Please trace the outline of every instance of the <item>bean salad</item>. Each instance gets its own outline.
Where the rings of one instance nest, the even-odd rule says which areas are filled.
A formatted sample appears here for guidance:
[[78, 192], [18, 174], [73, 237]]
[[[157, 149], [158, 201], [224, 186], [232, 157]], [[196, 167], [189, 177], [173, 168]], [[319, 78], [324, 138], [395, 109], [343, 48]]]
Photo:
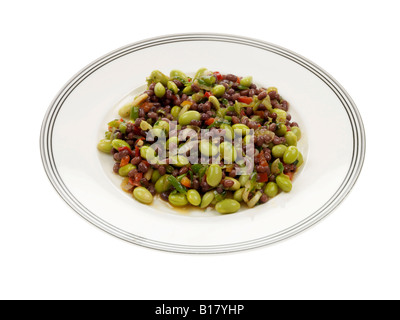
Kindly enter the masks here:
[[281, 192], [291, 192], [293, 175], [303, 163], [303, 156], [296, 146], [301, 137], [301, 131], [297, 122], [293, 121], [289, 112], [289, 102], [284, 99], [275, 87], [261, 88], [254, 84], [251, 76], [241, 77], [231, 74], [223, 74], [200, 68], [192, 79], [180, 70], [172, 70], [168, 76], [157, 70], [153, 71], [147, 79], [147, 90], [135, 97], [133, 101], [121, 107], [119, 111], [119, 118], [109, 122], [105, 136], [97, 145], [98, 150], [111, 155], [115, 161], [113, 171], [123, 178], [121, 186], [124, 191], [131, 193], [136, 200], [145, 204], [151, 204], [156, 196], [176, 207], [192, 206], [204, 209], [213, 206], [218, 213], [227, 214], [237, 212], [243, 203], [250, 208], [267, 202]]

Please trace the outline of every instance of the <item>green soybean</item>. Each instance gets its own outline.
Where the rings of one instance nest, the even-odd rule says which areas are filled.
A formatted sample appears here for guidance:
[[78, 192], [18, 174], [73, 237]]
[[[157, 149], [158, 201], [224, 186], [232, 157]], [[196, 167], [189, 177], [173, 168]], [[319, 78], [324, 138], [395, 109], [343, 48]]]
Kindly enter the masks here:
[[168, 139], [166, 144], [166, 148], [169, 149], [171, 144], [175, 144], [177, 146], [179, 144], [179, 140], [177, 136], [174, 136]]
[[123, 133], [126, 133], [127, 125], [125, 122], [121, 122], [119, 126], [119, 130]]
[[286, 143], [290, 146], [297, 146], [297, 137], [293, 132], [289, 131], [285, 134]]
[[113, 148], [113, 146], [111, 140], [109, 140], [103, 139], [102, 141], [101, 139], [97, 146], [98, 150], [105, 153], [109, 154]]
[[118, 172], [120, 176], [125, 177], [127, 177], [129, 172], [134, 169], [136, 169], [136, 166], [129, 163], [129, 164], [126, 165], [122, 167], [120, 167]]
[[287, 114], [284, 110], [276, 108], [275, 109], [274, 107], [273, 112], [277, 114], [276, 122], [281, 123], [285, 123], [286, 121]]
[[188, 82], [188, 78], [186, 74], [183, 72], [179, 70], [171, 70], [170, 73], [170, 77], [171, 79], [175, 79], [180, 81], [185, 84], [186, 83]]
[[167, 191], [171, 186], [170, 181], [169, 183], [168, 178], [169, 174], [168, 176], [167, 174], [162, 176], [156, 181], [155, 185], [155, 189], [157, 193], [161, 193]]
[[287, 129], [286, 125], [285, 125], [281, 123], [280, 125], [279, 123], [277, 130], [275, 132], [276, 135], [280, 136], [284, 136], [286, 134], [287, 130]]
[[298, 149], [294, 146], [289, 146], [287, 150], [285, 152], [283, 157], [283, 161], [288, 164], [291, 164], [296, 161], [299, 154], [299, 153]]
[[140, 153], [141, 157], [149, 161], [150, 160], [155, 159], [156, 155], [155, 150], [153, 149], [149, 146], [142, 146], [140, 149]]
[[182, 94], [185, 94], [189, 95], [193, 94], [193, 89], [192, 91], [191, 85], [187, 85], [182, 91]]
[[285, 192], [290, 192], [292, 188], [292, 184], [290, 178], [287, 176], [283, 174], [281, 174], [276, 177], [276, 182], [279, 188]]
[[214, 199], [215, 196], [214, 191], [208, 191], [203, 195], [202, 200], [200, 206], [200, 208], [205, 208], [209, 206]]
[[240, 208], [240, 203], [237, 201], [233, 199], [226, 199], [217, 203], [215, 207], [218, 212], [224, 214], [234, 213], [238, 211]]
[[300, 151], [297, 159], [298, 162], [296, 166], [299, 167], [303, 164], [304, 161], [303, 156], [301, 152]]
[[234, 131], [230, 125], [228, 124], [222, 124], [220, 125], [220, 129], [226, 130], [225, 131], [225, 138], [230, 139], [228, 140], [232, 140], [234, 136]]
[[251, 76], [246, 76], [248, 77], [243, 77], [240, 82], [240, 85], [247, 87], [251, 87], [249, 86], [251, 85], [253, 81], [253, 77]]
[[250, 131], [249, 127], [243, 124], [234, 124], [232, 127], [232, 128], [235, 132], [235, 130], [240, 130], [243, 137], [244, 136]]
[[159, 82], [158, 82], [155, 87], [154, 90], [155, 95], [159, 98], [161, 98], [165, 95], [166, 91], [166, 90], [163, 84]]
[[300, 128], [296, 126], [292, 126], [294, 127], [291, 127], [291, 131], [296, 135], [297, 139], [298, 142], [301, 138], [302, 134]]
[[151, 178], [152, 183], [156, 183], [158, 181], [161, 176], [161, 175], [158, 170], [153, 170]]
[[156, 123], [153, 127], [153, 129], [161, 129], [165, 131], [165, 134], [166, 132], [168, 135], [169, 130], [169, 123], [166, 121], [162, 120], [157, 122]]
[[239, 189], [234, 192], [233, 199], [239, 202], [242, 202], [243, 200], [243, 194], [245, 190], [245, 188], [241, 188]]
[[208, 168], [206, 174], [207, 177], [206, 178], [207, 183], [212, 187], [216, 187], [221, 182], [222, 178], [222, 170], [219, 164], [211, 164]]
[[275, 197], [278, 193], [279, 189], [278, 190], [278, 185], [274, 182], [268, 182], [264, 190], [264, 191], [269, 198], [271, 198]]
[[233, 164], [237, 157], [237, 152], [236, 150], [230, 142], [227, 142], [225, 141], [220, 144], [220, 148], [219, 149], [221, 157], [224, 159], [226, 165], [227, 164]]
[[188, 200], [185, 194], [179, 193], [174, 193], [174, 192], [170, 194], [168, 199], [171, 204], [175, 206], [180, 207], [184, 206], [188, 204]]
[[198, 111], [190, 110], [192, 111], [188, 111], [183, 114], [179, 116], [179, 124], [183, 126], [185, 125], [189, 125], [192, 120], [196, 120], [196, 121], [200, 120], [201, 116], [201, 115]]
[[153, 197], [152, 195], [146, 188], [142, 187], [136, 187], [133, 192], [133, 195], [135, 199], [142, 203], [147, 204], [151, 204], [153, 201]]
[[239, 177], [239, 181], [241, 185], [241, 187], [244, 187], [247, 182], [249, 181], [250, 177], [249, 175], [242, 175]]
[[213, 87], [211, 91], [214, 96], [217, 97], [221, 97], [225, 92], [225, 87], [222, 85], [217, 85]]
[[171, 115], [175, 118], [173, 119], [177, 119], [181, 110], [181, 107], [179, 106], [174, 106], [171, 110]]
[[189, 162], [188, 158], [182, 155], [175, 155], [177, 156], [173, 156], [172, 155], [170, 164], [171, 164], [178, 167], [182, 167], [188, 164], [189, 164]]
[[148, 84], [161, 82], [162, 84], [162, 85], [166, 86], [169, 80], [168, 76], [167, 76], [158, 70], [154, 70], [147, 79]]
[[175, 94], [176, 94], [180, 91], [179, 90], [176, 84], [172, 81], [168, 81], [167, 86], [167, 88], [173, 92]]
[[201, 197], [198, 191], [194, 189], [189, 189], [187, 193], [187, 199], [191, 205], [192, 204], [194, 206], [199, 206], [201, 202]]
[[272, 149], [272, 155], [276, 158], [282, 158], [287, 149], [287, 146], [286, 146], [282, 144], [278, 145], [275, 145]]
[[130, 146], [126, 141], [118, 139], [114, 139], [112, 142], [112, 145], [117, 151], [119, 148], [126, 147], [130, 149]]
[[200, 144], [200, 150], [201, 154], [202, 154], [209, 157], [217, 155], [219, 151], [217, 146], [207, 141], [201, 141]]

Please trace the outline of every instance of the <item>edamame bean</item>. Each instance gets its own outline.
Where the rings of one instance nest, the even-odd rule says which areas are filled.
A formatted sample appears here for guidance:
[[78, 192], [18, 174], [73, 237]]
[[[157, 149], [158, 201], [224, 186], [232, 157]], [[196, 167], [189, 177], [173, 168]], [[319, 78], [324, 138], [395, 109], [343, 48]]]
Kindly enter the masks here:
[[133, 195], [135, 199], [142, 203], [147, 204], [151, 204], [153, 201], [153, 197], [152, 195], [146, 188], [142, 187], [136, 187], [133, 192]]
[[121, 122], [119, 126], [119, 130], [123, 133], [126, 133], [127, 125], [125, 122]]
[[222, 178], [222, 171], [221, 167], [217, 164], [211, 164], [208, 168], [206, 174], [207, 177], [206, 178], [207, 183], [212, 187], [216, 187], [221, 182]]
[[228, 138], [226, 139], [232, 140], [234, 136], [234, 132], [231, 126], [227, 124], [221, 124], [220, 127], [221, 129], [225, 130], [225, 138]]
[[175, 206], [180, 207], [184, 206], [188, 204], [188, 201], [186, 195], [181, 193], [176, 193], [174, 192], [170, 194], [168, 199], [171, 204]]
[[170, 74], [170, 78], [178, 80], [185, 84], [187, 81], [188, 83], [188, 78], [185, 73], [179, 70], [171, 70]]
[[234, 124], [232, 127], [233, 131], [240, 130], [241, 135], [244, 136], [249, 133], [250, 130], [248, 126], [238, 123], [240, 124]]
[[188, 111], [183, 114], [180, 115], [178, 120], [180, 125], [184, 126], [185, 125], [189, 125], [192, 120], [196, 120], [196, 121], [200, 120], [201, 116], [201, 115], [198, 111], [190, 110], [192, 111]]
[[245, 190], [245, 188], [241, 188], [239, 189], [234, 192], [233, 199], [239, 202], [242, 202], [243, 200], [243, 194]]
[[200, 208], [205, 208], [209, 206], [214, 199], [215, 195], [213, 190], [207, 192], [203, 195], [202, 200], [200, 206]]
[[233, 199], [226, 199], [217, 203], [215, 207], [218, 212], [224, 214], [234, 213], [238, 211], [240, 208], [240, 203], [237, 201]]
[[164, 130], [168, 135], [169, 131], [169, 123], [167, 121], [161, 120], [162, 121], [158, 121], [153, 127], [153, 128], [158, 129], [158, 128]]
[[303, 156], [301, 152], [300, 151], [297, 159], [298, 162], [296, 166], [297, 166], [297, 168], [301, 166], [302, 165], [304, 161]]
[[288, 164], [291, 164], [296, 161], [297, 157], [298, 157], [299, 153], [298, 149], [294, 146], [289, 146], [287, 150], [285, 152], [283, 157], [283, 161]]
[[120, 167], [118, 172], [120, 176], [125, 177], [127, 177], [129, 172], [134, 169], [136, 169], [136, 166], [129, 163], [129, 164], [126, 165], [122, 167]]
[[250, 87], [251, 83], [252, 85], [253, 78], [252, 76], [249, 76], [242, 78], [240, 82], [240, 85], [247, 87]]
[[297, 146], [297, 137], [293, 132], [289, 131], [285, 134], [286, 143], [290, 146]]
[[276, 135], [280, 136], [284, 136], [286, 134], [287, 130], [287, 129], [286, 125], [285, 125], [281, 123], [279, 125], [278, 123], [278, 128], [275, 132]]
[[299, 127], [294, 126], [290, 128], [292, 129], [291, 130], [297, 137], [297, 141], [299, 141], [300, 140], [302, 135], [301, 131]]
[[174, 82], [170, 81], [168, 81], [167, 86], [167, 88], [173, 92], [175, 94], [177, 94], [179, 90], [177, 86]]
[[274, 111], [273, 112], [277, 114], [276, 122], [279, 123], [285, 123], [286, 121], [286, 117], [287, 115], [285, 111], [281, 109], [276, 108], [272, 110]]
[[128, 147], [130, 150], [130, 146], [126, 141], [118, 139], [114, 139], [112, 142], [112, 146], [117, 150], [120, 148], [124, 147]]
[[240, 189], [241, 185], [239, 181], [233, 178], [229, 177], [226, 177], [223, 179], [233, 181], [234, 185], [233, 183], [232, 187], [230, 187], [226, 190], [235, 191], [236, 191]]
[[241, 185], [241, 187], [244, 187], [247, 182], [249, 181], [250, 177], [249, 175], [242, 175], [239, 177], [239, 181]]
[[[243, 143], [244, 145], [248, 145], [248, 144], [252, 143], [252, 135], [246, 135], [243, 139]], [[254, 137], [253, 139], [253, 144], [254, 142]]]
[[148, 84], [161, 82], [160, 83], [166, 87], [169, 80], [168, 76], [167, 76], [158, 70], [154, 70], [147, 79]]
[[269, 198], [271, 198], [275, 197], [278, 193], [279, 189], [278, 190], [278, 185], [274, 182], [268, 182], [266, 186], [264, 191]]
[[158, 170], [154, 170], [152, 174], [151, 179], [152, 183], [154, 184], [158, 181], [161, 176], [160, 172]]
[[152, 160], [156, 158], [156, 153], [154, 149], [153, 149], [149, 146], [142, 146], [140, 149], [140, 153], [141, 157], [147, 160], [147, 161]]
[[199, 206], [201, 202], [201, 197], [198, 191], [194, 189], [189, 189], [187, 193], [187, 199], [191, 205], [192, 204], [194, 206]]
[[182, 167], [188, 164], [189, 162], [188, 158], [182, 155], [177, 155], [173, 156], [169, 159], [171, 160], [170, 163], [171, 164], [178, 167]]
[[154, 90], [155, 95], [159, 98], [161, 98], [165, 95], [166, 91], [165, 87], [164, 86], [164, 85], [159, 82], [158, 82], [155, 87]]
[[177, 119], [181, 110], [181, 107], [178, 106], [174, 106], [171, 110], [171, 115], [175, 118], [173, 119]]
[[111, 140], [109, 140], [103, 139], [102, 141], [101, 139], [97, 146], [98, 150], [105, 153], [109, 154], [113, 148], [113, 146]]
[[211, 91], [214, 96], [217, 97], [221, 97], [225, 92], [225, 87], [222, 85], [217, 85], [213, 87]]
[[168, 177], [171, 176], [167, 174], [162, 176], [156, 181], [155, 186], [155, 188], [156, 192], [161, 194], [162, 192], [166, 192], [171, 186], [170, 182], [168, 181]]
[[287, 149], [287, 146], [286, 146], [282, 144], [278, 145], [275, 145], [272, 149], [272, 155], [276, 158], [282, 158]]
[[114, 121], [110, 121], [108, 124], [108, 128], [109, 127], [119, 128], [119, 127], [121, 123], [119, 120], [112, 120]]
[[193, 89], [192, 91], [191, 85], [186, 86], [182, 91], [182, 94], [190, 95], [193, 94]]
[[220, 144], [220, 148], [219, 149], [221, 157], [224, 159], [226, 165], [227, 164], [233, 164], [237, 157], [237, 152], [236, 150], [230, 142], [225, 142], [225, 141]]
[[283, 174], [281, 174], [276, 177], [276, 183], [280, 189], [281, 189], [285, 192], [290, 192], [292, 188], [292, 184], [290, 178], [287, 176]]
[[200, 150], [201, 154], [202, 154], [209, 157], [217, 155], [219, 150], [217, 146], [207, 141], [201, 141], [200, 144]]

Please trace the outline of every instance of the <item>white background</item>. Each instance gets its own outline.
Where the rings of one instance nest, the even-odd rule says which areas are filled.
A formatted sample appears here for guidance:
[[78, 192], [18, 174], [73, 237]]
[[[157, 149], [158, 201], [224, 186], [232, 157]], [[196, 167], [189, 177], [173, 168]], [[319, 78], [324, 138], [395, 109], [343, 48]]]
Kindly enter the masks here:
[[[396, 200], [399, 196], [399, 71], [399, 35], [400, 25], [395, 1], [206, 1], [37, 1], [0, 2], [1, 57], [0, 61], [2, 142], [1, 158], [0, 273], [0, 299], [400, 299], [400, 294], [400, 211]], [[161, 252], [136, 246], [112, 237], [83, 220], [65, 204], [52, 187], [43, 170], [39, 150], [40, 126], [46, 110], [59, 89], [79, 70], [97, 58], [119, 47], [150, 37], [180, 32], [217, 32], [253, 37], [288, 48], [308, 58], [326, 70], [343, 85], [355, 101], [363, 118], [367, 136], [367, 152], [363, 170], [352, 192], [330, 216], [312, 228], [293, 238], [271, 246], [246, 252], [220, 255], [184, 255]]]

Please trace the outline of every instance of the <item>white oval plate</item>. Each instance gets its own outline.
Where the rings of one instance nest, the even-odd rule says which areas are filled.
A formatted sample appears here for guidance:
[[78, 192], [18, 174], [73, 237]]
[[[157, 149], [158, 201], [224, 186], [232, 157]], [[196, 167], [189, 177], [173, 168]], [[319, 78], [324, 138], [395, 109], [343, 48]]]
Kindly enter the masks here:
[[[162, 250], [186, 253], [216, 253], [237, 251], [263, 246], [285, 239], [302, 231], [319, 221], [337, 207], [350, 191], [357, 179], [362, 167], [365, 153], [365, 135], [361, 118], [355, 105], [347, 93], [330, 75], [308, 60], [288, 50], [262, 41], [229, 35], [213, 34], [180, 34], [150, 39], [129, 45], [108, 54], [89, 65], [73, 77], [59, 93], [51, 104], [44, 118], [40, 140], [41, 154], [46, 173], [58, 193], [74, 210], [87, 220], [108, 233], [135, 244]], [[212, 212], [179, 212], [160, 201], [149, 207], [137, 202], [119, 187], [121, 179], [112, 173], [113, 160], [108, 156], [99, 153], [96, 148], [97, 142], [103, 137], [107, 122], [117, 116], [118, 104], [134, 90], [143, 86], [146, 78], [154, 68], [167, 73], [172, 69], [179, 69], [189, 74], [201, 67], [244, 76], [251, 74], [258, 84], [266, 87], [274, 85], [291, 105], [290, 111], [294, 121], [298, 122], [303, 132], [299, 147], [304, 154], [305, 164], [295, 178], [291, 193], [282, 193], [265, 204], [230, 215], [217, 215]]]

